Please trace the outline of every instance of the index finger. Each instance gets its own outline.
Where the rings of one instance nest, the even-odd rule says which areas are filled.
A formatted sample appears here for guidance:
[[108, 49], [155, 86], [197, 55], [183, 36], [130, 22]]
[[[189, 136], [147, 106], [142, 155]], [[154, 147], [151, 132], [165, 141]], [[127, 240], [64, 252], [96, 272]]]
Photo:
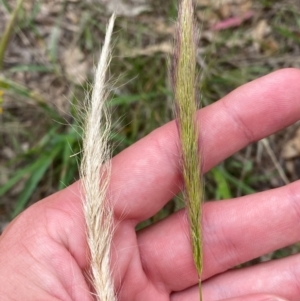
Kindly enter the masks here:
[[[200, 147], [202, 152], [204, 164], [203, 168], [204, 172], [208, 170], [250, 143], [263, 138], [295, 122], [300, 119], [300, 92], [299, 87], [300, 71], [296, 69], [284, 69], [263, 77], [240, 87], [219, 101], [199, 111], [199, 123], [202, 143]], [[132, 219], [139, 222], [152, 216], [158, 211], [179, 191], [180, 183], [178, 136], [175, 122], [173, 121], [155, 131], [118, 155], [113, 160], [113, 172], [111, 180], [111, 189], [116, 215], [125, 219]]]

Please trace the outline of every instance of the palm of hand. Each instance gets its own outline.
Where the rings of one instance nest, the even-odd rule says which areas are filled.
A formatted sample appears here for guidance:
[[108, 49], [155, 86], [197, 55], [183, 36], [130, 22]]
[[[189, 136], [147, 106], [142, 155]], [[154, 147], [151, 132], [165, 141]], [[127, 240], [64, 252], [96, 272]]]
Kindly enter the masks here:
[[[110, 191], [115, 210], [116, 232], [114, 236], [112, 256], [112, 268], [119, 300], [197, 300], [197, 276], [193, 263], [188, 236], [188, 224], [184, 210], [136, 234], [135, 225], [155, 214], [177, 191], [180, 184], [180, 177], [178, 173], [177, 134], [175, 123], [168, 123], [114, 158]], [[204, 239], [204, 259], [203, 286], [204, 300], [260, 300], [274, 294], [297, 301], [299, 293], [297, 279], [300, 274], [299, 255], [289, 258], [246, 269], [227, 271], [232, 267], [273, 250], [296, 242], [299, 238], [300, 195], [297, 190], [299, 182], [282, 188], [230, 201], [207, 203], [204, 207], [203, 223]], [[26, 211], [14, 221], [0, 238], [0, 284], [1, 300], [53, 300], [91, 301], [92, 297], [84, 275], [88, 265], [83, 216], [81, 206], [79, 183], [70, 187], [40, 202]], [[297, 70], [290, 69], [277, 72], [241, 87], [220, 101], [200, 111], [201, 117], [204, 165], [206, 171], [249, 143], [262, 138], [297, 121], [300, 116], [298, 86], [300, 74]]]

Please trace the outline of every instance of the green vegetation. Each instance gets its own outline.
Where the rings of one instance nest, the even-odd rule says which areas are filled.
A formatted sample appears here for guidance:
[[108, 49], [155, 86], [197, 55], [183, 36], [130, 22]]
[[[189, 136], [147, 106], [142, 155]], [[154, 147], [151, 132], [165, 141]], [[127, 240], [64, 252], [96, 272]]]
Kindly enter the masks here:
[[0, 41], [0, 71], [3, 67], [3, 61], [5, 52], [10, 38], [13, 31], [18, 14], [18, 13], [22, 6], [23, 2], [23, 0], [19, 0], [14, 10], [11, 15], [11, 17], [8, 23], [7, 24]]

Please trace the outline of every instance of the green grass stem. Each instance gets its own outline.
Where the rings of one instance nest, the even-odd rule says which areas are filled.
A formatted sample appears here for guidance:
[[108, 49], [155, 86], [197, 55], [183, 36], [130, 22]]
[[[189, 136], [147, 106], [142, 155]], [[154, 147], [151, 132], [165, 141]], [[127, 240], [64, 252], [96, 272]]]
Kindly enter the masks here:
[[22, 6], [24, 0], [18, 0], [17, 4], [14, 10], [13, 11], [10, 19], [6, 26], [5, 30], [2, 37], [0, 41], [0, 70], [2, 70], [3, 66], [4, 57], [6, 49], [8, 45], [9, 40], [13, 31], [14, 26], [17, 18], [18, 13]]

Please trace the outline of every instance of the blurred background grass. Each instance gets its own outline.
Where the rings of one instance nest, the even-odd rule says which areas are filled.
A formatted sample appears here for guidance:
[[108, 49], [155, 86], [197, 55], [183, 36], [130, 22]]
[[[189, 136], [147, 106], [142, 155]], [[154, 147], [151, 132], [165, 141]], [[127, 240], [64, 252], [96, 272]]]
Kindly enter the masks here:
[[[0, 231], [15, 216], [31, 204], [69, 185], [78, 179], [78, 154], [80, 150], [81, 138], [76, 107], [88, 94], [94, 64], [98, 57], [100, 46], [103, 40], [106, 22], [112, 10], [118, 5], [119, 13], [114, 38], [115, 42], [114, 53], [110, 71], [115, 81], [111, 103], [114, 125], [114, 129], [111, 137], [115, 154], [172, 119], [172, 99], [168, 76], [168, 59], [172, 50], [172, 42], [177, 11], [177, 0], [160, 1], [156, 0], [91, 0], [87, 1], [75, 0], [25, 0], [16, 16], [4, 55], [0, 78]], [[203, 106], [213, 103], [240, 85], [283, 67], [300, 67], [300, 1], [250, 0], [223, 0], [217, 1], [197, 0], [197, 20], [201, 29], [201, 37], [198, 47], [198, 63], [201, 74], [199, 89]], [[249, 146], [209, 172], [205, 178], [207, 200], [221, 200], [278, 187], [298, 178], [300, 174], [300, 140], [299, 123], [288, 129]], [[10, 0], [0, 0], [0, 34], [2, 41], [6, 25], [11, 21], [18, 1]], [[181, 196], [175, 198], [156, 216], [141, 225], [145, 226], [157, 221], [182, 207]], [[262, 261], [297, 252], [299, 247], [293, 246], [255, 260]]]

